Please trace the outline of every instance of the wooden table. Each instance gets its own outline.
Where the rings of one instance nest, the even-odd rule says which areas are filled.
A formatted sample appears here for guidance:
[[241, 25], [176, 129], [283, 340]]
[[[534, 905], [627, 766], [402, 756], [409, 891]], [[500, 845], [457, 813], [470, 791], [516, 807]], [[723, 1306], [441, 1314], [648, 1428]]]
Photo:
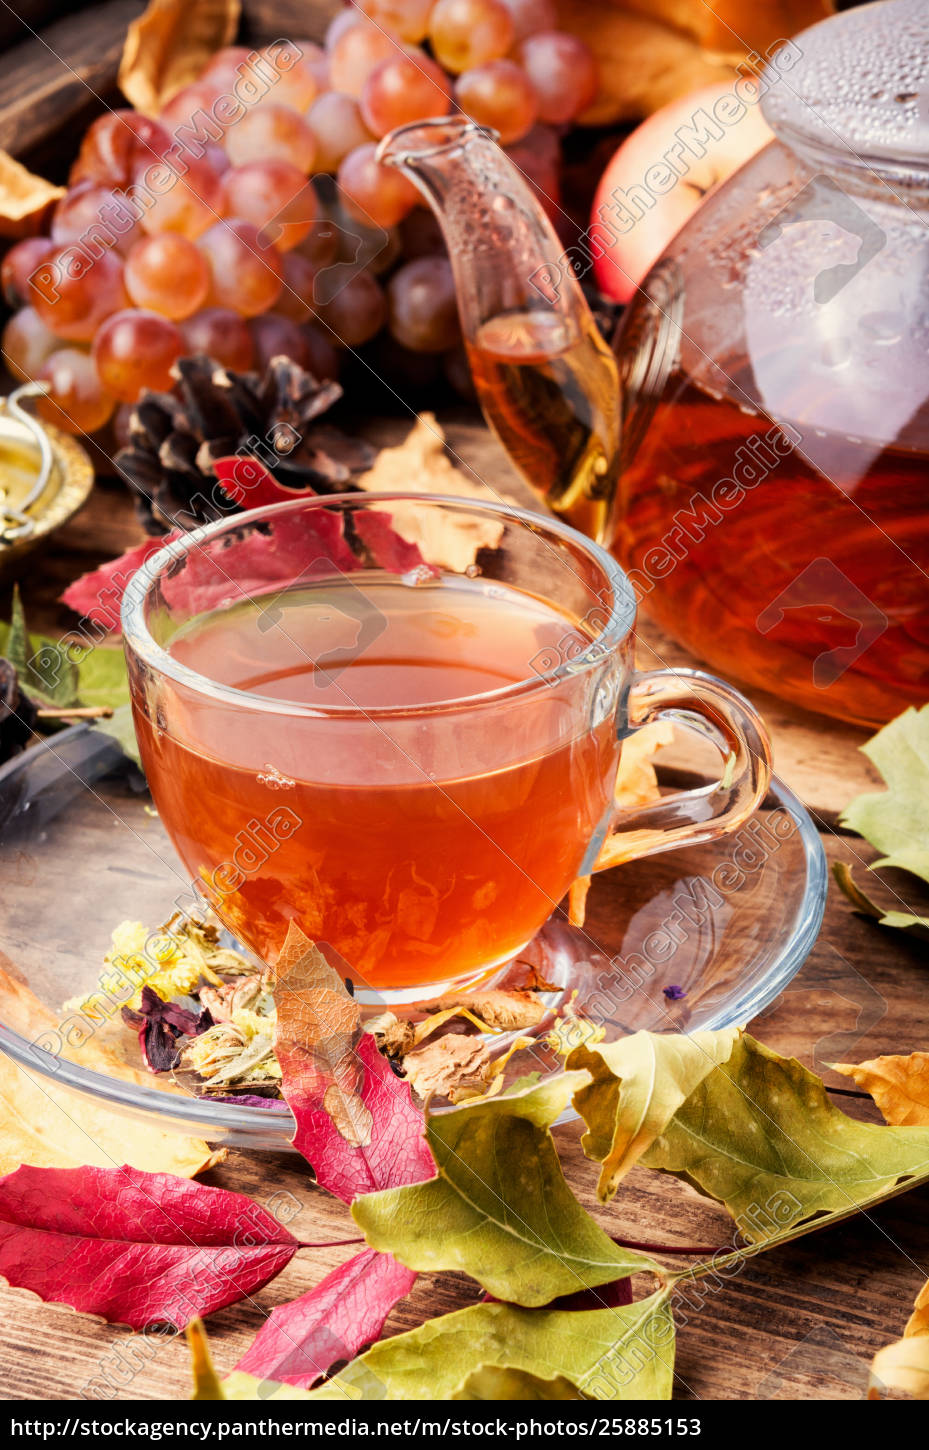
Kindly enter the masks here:
[[[929, 1274], [925, 1229], [929, 1188], [896, 1199], [873, 1213], [754, 1260], [680, 1325], [675, 1396], [682, 1398], [860, 1398], [866, 1390], [869, 1360], [878, 1347], [899, 1335], [919, 1286]], [[828, 1042], [827, 1057], [852, 1061], [929, 1046], [927, 947], [863, 921], [833, 889], [822, 934], [806, 965], [779, 1001], [752, 1025], [762, 1040], [812, 1066]], [[64, 1309], [46, 1307], [25, 1291], [0, 1290], [4, 1330], [0, 1344], [0, 1386], [10, 1399], [76, 1398], [91, 1379], [110, 1377], [114, 1398], [182, 1398], [188, 1393], [187, 1353], [182, 1337], [150, 1342], [142, 1369], [133, 1367], [134, 1335]], [[836, 827], [838, 811], [856, 792], [878, 782], [858, 748], [865, 734], [755, 695], [772, 731], [776, 769], [813, 810], [829, 860], [869, 861], [875, 853]], [[724, 1244], [729, 1220], [722, 1211], [672, 1179], [637, 1169], [607, 1212], [595, 1205], [594, 1173], [578, 1147], [578, 1131], [558, 1129], [565, 1171], [577, 1194], [612, 1234], [669, 1245]], [[22, 586], [32, 628], [53, 632], [71, 627], [74, 617], [54, 601], [66, 583], [141, 537], [125, 492], [103, 484], [80, 516], [57, 537], [48, 555], [30, 565]], [[297, 1157], [248, 1155], [236, 1151], [204, 1180], [263, 1199], [273, 1190], [288, 1189], [302, 1206], [289, 1228], [302, 1239], [348, 1239], [354, 1230], [345, 1208], [313, 1185]], [[301, 1253], [278, 1278], [250, 1301], [215, 1314], [209, 1325], [215, 1360], [222, 1373], [232, 1369], [272, 1307], [304, 1292], [356, 1249], [336, 1247]], [[398, 1333], [435, 1315], [475, 1302], [481, 1293], [473, 1282], [451, 1273], [421, 1276], [411, 1295], [391, 1315], [386, 1333]], [[458, 455], [495, 488], [516, 495], [521, 489], [496, 445], [479, 425], [460, 420], [449, 425], [449, 439]], [[639, 653], [642, 666], [696, 663], [643, 621]], [[878, 1121], [873, 1104], [848, 1090], [849, 1080], [826, 1074], [845, 1110]], [[384, 439], [404, 430], [394, 422], [378, 430]]]

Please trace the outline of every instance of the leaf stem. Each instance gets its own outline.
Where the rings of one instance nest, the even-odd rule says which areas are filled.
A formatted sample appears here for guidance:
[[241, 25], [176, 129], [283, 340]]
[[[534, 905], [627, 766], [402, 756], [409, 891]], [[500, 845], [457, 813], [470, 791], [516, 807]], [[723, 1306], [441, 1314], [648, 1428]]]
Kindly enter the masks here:
[[112, 707], [102, 706], [93, 706], [89, 707], [82, 707], [40, 708], [36, 714], [36, 718], [42, 720], [73, 719], [100, 719], [111, 718], [114, 712]]
[[646, 1253], [658, 1253], [672, 1255], [713, 1255], [731, 1247], [727, 1245], [672, 1246], [663, 1244], [611, 1236], [614, 1243], [621, 1247], [628, 1248]]
[[302, 1241], [298, 1243], [298, 1248], [303, 1249], [309, 1249], [324, 1248], [348, 1245], [354, 1245], [366, 1242], [365, 1238], [360, 1236], [358, 1237], [339, 1240], [325, 1241]]

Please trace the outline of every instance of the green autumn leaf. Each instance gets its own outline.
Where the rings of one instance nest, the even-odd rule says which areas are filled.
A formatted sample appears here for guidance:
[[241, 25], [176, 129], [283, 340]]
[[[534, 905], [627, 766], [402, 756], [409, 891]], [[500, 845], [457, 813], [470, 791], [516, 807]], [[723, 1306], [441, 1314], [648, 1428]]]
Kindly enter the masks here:
[[98, 645], [86, 653], [78, 662], [78, 686], [81, 703], [88, 706], [99, 706], [111, 708], [115, 711], [129, 704], [130, 697], [126, 663], [122, 648]]
[[587, 1399], [573, 1382], [561, 1375], [546, 1379], [524, 1370], [494, 1365], [483, 1365], [470, 1373], [462, 1384], [449, 1398], [455, 1400], [580, 1400]]
[[895, 866], [910, 872], [929, 883], [929, 709], [929, 704], [918, 710], [912, 706], [883, 728], [861, 748], [879, 771], [888, 788], [885, 792], [862, 794], [853, 800], [840, 817], [841, 822], [862, 836], [883, 854], [875, 866]]
[[307, 1393], [313, 1399], [351, 1399], [431, 1400], [452, 1398], [471, 1372], [493, 1364], [542, 1378], [565, 1376], [587, 1397], [606, 1400], [667, 1400], [671, 1394], [674, 1358], [674, 1323], [667, 1290], [662, 1290], [646, 1299], [622, 1308], [585, 1311], [525, 1309], [505, 1304], [479, 1304], [432, 1320], [410, 1332], [382, 1341], [353, 1361], [329, 1382]]
[[567, 1060], [568, 1068], [588, 1070], [593, 1080], [575, 1093], [573, 1103], [589, 1129], [581, 1141], [586, 1155], [602, 1164], [597, 1194], [604, 1202], [615, 1194], [622, 1178], [662, 1132], [685, 1101], [716, 1065], [729, 1059], [740, 1030], [731, 1028], [715, 1032], [697, 1032], [690, 1036], [657, 1034], [641, 1031], [615, 1042], [576, 1047]]
[[615, 1245], [578, 1202], [565, 1181], [549, 1127], [563, 1111], [573, 1091], [587, 1081], [586, 1073], [563, 1073], [517, 1095], [474, 1102], [427, 1119], [426, 1138], [438, 1168], [438, 1177], [422, 1183], [366, 1195], [354, 1201], [351, 1209], [369, 1244], [416, 1270], [463, 1270], [499, 1299], [528, 1306], [545, 1305], [558, 1296], [658, 1268], [650, 1259]]
[[30, 635], [27, 631], [24, 612], [18, 586], [13, 593], [11, 620], [0, 646], [16, 669], [22, 688], [42, 706], [65, 709], [79, 704], [77, 667], [51, 640], [39, 635]]
[[869, 898], [855, 880], [851, 868], [844, 862], [835, 862], [832, 869], [834, 878], [842, 891], [860, 913], [878, 921], [883, 925], [908, 930], [919, 929], [921, 933], [929, 928], [929, 917], [894, 911], [885, 911]]
[[929, 1128], [874, 1125], [851, 1120], [830, 1102], [821, 1080], [794, 1059], [785, 1059], [745, 1034], [735, 1045], [728, 1061], [706, 1076], [641, 1160], [643, 1165], [682, 1177], [704, 1195], [723, 1202], [751, 1245], [775, 1243], [825, 1225], [824, 1214], [838, 1219], [929, 1177]]

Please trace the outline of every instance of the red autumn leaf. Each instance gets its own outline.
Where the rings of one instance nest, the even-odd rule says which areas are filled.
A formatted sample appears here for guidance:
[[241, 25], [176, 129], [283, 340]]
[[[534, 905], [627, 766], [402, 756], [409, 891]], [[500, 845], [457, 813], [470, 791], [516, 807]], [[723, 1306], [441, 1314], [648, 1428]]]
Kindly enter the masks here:
[[0, 1180], [0, 1273], [15, 1287], [28, 1288], [46, 1302], [63, 1303], [137, 1330], [162, 1321], [178, 1327], [236, 1301], [257, 1290], [284, 1268], [299, 1247], [298, 1241], [257, 1203], [241, 1195], [166, 1174], [153, 1174], [125, 1167], [60, 1169], [23, 1166]]
[[257, 459], [251, 456], [231, 455], [215, 461], [212, 466], [224, 493], [242, 508], [255, 508], [278, 503], [300, 497], [313, 496], [313, 491], [308, 489], [295, 490], [280, 484], [271, 472]]
[[378, 1339], [392, 1307], [408, 1293], [417, 1275], [387, 1255], [368, 1248], [340, 1266], [305, 1295], [272, 1311], [269, 1319], [235, 1369], [262, 1379], [309, 1388], [338, 1361], [349, 1360]]
[[413, 1104], [409, 1084], [397, 1077], [370, 1034], [364, 1034], [355, 1054], [362, 1073], [356, 1097], [370, 1118], [366, 1139], [355, 1145], [346, 1140], [336, 1123], [342, 1120], [342, 1114], [328, 1112], [318, 1096], [303, 1093], [299, 1079], [282, 1063], [283, 1078], [282, 1089], [298, 1123], [293, 1143], [312, 1165], [319, 1183], [348, 1204], [361, 1194], [422, 1182], [435, 1176], [436, 1167], [423, 1136], [423, 1115]]
[[180, 536], [175, 532], [163, 538], [147, 540], [98, 568], [79, 577], [62, 594], [61, 601], [78, 614], [99, 624], [111, 633], [120, 631], [120, 612], [124, 593], [128, 582], [146, 560], [170, 540]]
[[397, 1077], [369, 1034], [361, 1033], [360, 1008], [317, 946], [309, 940], [295, 923], [291, 923], [275, 967], [274, 997], [277, 1010], [275, 1050], [282, 1072], [282, 1091], [296, 1119], [294, 1146], [310, 1161], [320, 1184], [346, 1203], [363, 1193], [420, 1182], [435, 1176], [435, 1164], [423, 1137], [423, 1116], [413, 1105], [409, 1084]]
[[435, 566], [427, 564], [418, 545], [403, 539], [394, 526], [390, 514], [379, 510], [365, 509], [354, 512], [353, 521], [356, 531], [368, 548], [375, 562], [383, 569], [394, 574], [403, 575], [415, 570], [425, 570], [434, 577], [439, 577], [439, 571]]

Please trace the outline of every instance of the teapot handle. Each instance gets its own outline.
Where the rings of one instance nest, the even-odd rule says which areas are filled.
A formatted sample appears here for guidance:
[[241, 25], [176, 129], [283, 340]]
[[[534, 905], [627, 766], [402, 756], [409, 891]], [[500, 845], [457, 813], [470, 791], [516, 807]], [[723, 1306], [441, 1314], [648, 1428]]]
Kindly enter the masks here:
[[668, 796], [638, 808], [616, 811], [609, 833], [592, 867], [595, 871], [675, 848], [709, 842], [738, 828], [754, 814], [766, 795], [771, 777], [771, 749], [767, 731], [758, 713], [740, 693], [717, 678], [701, 671], [681, 668], [636, 673], [629, 692], [627, 737], [644, 725], [663, 720], [696, 733], [716, 746], [724, 761], [720, 778], [711, 784]]

